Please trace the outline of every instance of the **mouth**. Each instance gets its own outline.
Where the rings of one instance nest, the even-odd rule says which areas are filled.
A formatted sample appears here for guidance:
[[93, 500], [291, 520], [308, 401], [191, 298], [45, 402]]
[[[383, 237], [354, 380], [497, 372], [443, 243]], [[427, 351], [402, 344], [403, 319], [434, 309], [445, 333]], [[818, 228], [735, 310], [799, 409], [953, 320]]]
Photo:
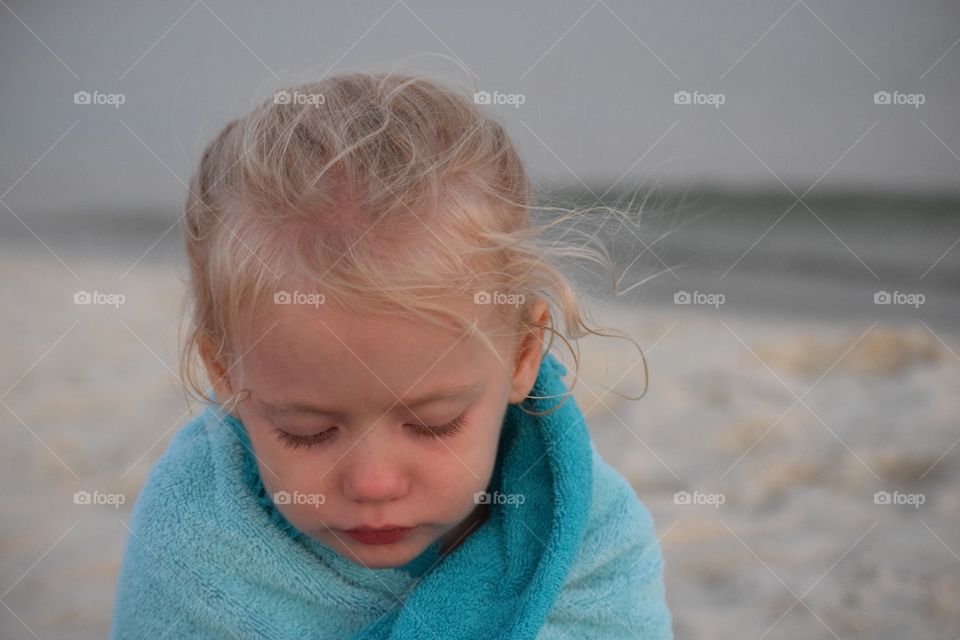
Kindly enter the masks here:
[[362, 527], [350, 530], [343, 531], [354, 540], [363, 544], [370, 545], [379, 545], [394, 544], [406, 538], [413, 529], [412, 527], [401, 527], [393, 525], [375, 528], [371, 527]]

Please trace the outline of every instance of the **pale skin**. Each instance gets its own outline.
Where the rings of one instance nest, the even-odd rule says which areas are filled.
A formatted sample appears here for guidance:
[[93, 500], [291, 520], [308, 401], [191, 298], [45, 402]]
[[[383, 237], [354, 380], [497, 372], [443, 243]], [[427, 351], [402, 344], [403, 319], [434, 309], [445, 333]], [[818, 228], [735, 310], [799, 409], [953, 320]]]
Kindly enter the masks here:
[[[475, 337], [402, 318], [369, 318], [334, 305], [275, 305], [235, 350], [244, 357], [228, 369], [210, 357], [210, 349], [200, 349], [217, 398], [225, 398], [241, 388], [248, 393], [232, 412], [246, 426], [265, 487], [272, 497], [281, 491], [302, 496], [323, 496], [275, 506], [294, 526], [355, 563], [371, 568], [392, 568], [407, 564], [438, 539], [445, 554], [454, 549], [484, 522], [487, 506], [475, 504], [474, 493], [485, 490], [492, 476], [506, 406], [520, 402], [531, 392], [541, 362], [544, 331], [550, 317], [547, 302], [535, 299], [529, 315], [539, 328], [521, 335], [495, 337], [498, 358]], [[400, 542], [383, 545], [362, 544], [343, 533], [350, 528], [389, 525], [415, 528]], [[490, 308], [470, 301], [451, 303], [464, 317], [486, 323]], [[294, 448], [276, 430], [302, 437], [326, 433], [324, 441]], [[474, 388], [414, 405], [418, 399], [450, 385]], [[443, 426], [460, 419], [462, 428], [457, 432], [423, 432], [420, 425]], [[284, 402], [312, 407], [280, 408]]]

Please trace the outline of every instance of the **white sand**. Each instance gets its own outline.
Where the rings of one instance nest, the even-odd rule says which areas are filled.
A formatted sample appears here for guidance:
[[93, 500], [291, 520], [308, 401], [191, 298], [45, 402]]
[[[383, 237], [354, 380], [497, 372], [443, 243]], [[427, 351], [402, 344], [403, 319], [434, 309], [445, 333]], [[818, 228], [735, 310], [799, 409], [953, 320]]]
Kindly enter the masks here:
[[[949, 348], [922, 325], [897, 329], [865, 320], [841, 326], [751, 319], [720, 311], [693, 313], [689, 306], [682, 311], [610, 312], [606, 321], [625, 330], [646, 347], [652, 382], [647, 396], [636, 403], [602, 391], [596, 380], [611, 386], [637, 356], [632, 346], [620, 340], [590, 338], [583, 349], [607, 342], [602, 352], [592, 349], [584, 364], [585, 384], [575, 392], [604, 456], [627, 476], [654, 515], [664, 548], [668, 596], [679, 638], [814, 638], [956, 638], [960, 632], [960, 491], [957, 464], [960, 459], [960, 345], [938, 332]], [[924, 496], [921, 506], [874, 504], [876, 491]], [[675, 504], [675, 491], [700, 492], [700, 504]], [[642, 388], [634, 375], [614, 387], [634, 397]]]
[[[960, 342], [938, 331], [948, 348], [922, 325], [896, 329], [867, 320], [825, 324], [743, 316], [727, 309], [711, 312], [679, 307], [635, 311], [603, 310], [601, 318], [635, 337], [646, 350], [651, 372], [649, 395], [635, 403], [601, 391], [636, 360], [634, 348], [622, 340], [593, 338], [583, 341], [583, 375], [575, 390], [602, 454], [631, 481], [655, 517], [665, 553], [667, 590], [678, 638], [956, 638], [960, 633], [960, 491], [959, 479]], [[7, 333], [0, 374], [2, 401], [4, 502], [0, 545], [4, 608], [0, 608], [0, 636], [7, 638], [104, 638], [109, 628], [114, 588], [133, 501], [150, 467], [187, 415], [175, 376], [181, 285], [170, 265], [144, 262], [119, 281], [128, 264], [68, 259], [79, 281], [48, 254], [6, 252], [0, 260], [7, 289], [1, 303]], [[127, 302], [118, 309], [73, 305], [74, 291], [123, 292]], [[874, 504], [875, 490], [924, 495], [922, 507]], [[81, 490], [124, 495], [124, 505], [76, 505], [72, 495]], [[675, 491], [724, 496], [721, 506], [675, 504]], [[637, 395], [643, 384], [639, 365], [614, 386], [626, 395]]]

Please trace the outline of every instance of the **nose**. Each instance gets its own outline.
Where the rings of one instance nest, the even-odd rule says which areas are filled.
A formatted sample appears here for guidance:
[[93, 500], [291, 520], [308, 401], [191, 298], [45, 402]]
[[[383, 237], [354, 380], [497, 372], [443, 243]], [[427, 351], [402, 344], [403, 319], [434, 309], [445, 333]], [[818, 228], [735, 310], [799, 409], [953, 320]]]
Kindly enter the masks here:
[[345, 498], [352, 501], [366, 503], [375, 503], [392, 501], [404, 497], [409, 490], [409, 478], [402, 463], [391, 450], [390, 443], [378, 443], [373, 441], [374, 436], [371, 432], [342, 460], [341, 490]]

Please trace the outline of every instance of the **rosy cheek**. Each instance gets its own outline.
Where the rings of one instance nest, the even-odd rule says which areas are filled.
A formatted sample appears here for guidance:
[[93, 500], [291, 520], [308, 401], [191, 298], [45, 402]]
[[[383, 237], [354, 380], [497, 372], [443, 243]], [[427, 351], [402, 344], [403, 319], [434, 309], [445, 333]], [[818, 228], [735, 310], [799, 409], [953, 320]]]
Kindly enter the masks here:
[[253, 451], [255, 455], [263, 484], [267, 491], [272, 497], [281, 492], [291, 492], [296, 489], [314, 490], [310, 487], [302, 487], [299, 478], [299, 467], [303, 464], [292, 457], [281, 443], [270, 441], [253, 441]]

